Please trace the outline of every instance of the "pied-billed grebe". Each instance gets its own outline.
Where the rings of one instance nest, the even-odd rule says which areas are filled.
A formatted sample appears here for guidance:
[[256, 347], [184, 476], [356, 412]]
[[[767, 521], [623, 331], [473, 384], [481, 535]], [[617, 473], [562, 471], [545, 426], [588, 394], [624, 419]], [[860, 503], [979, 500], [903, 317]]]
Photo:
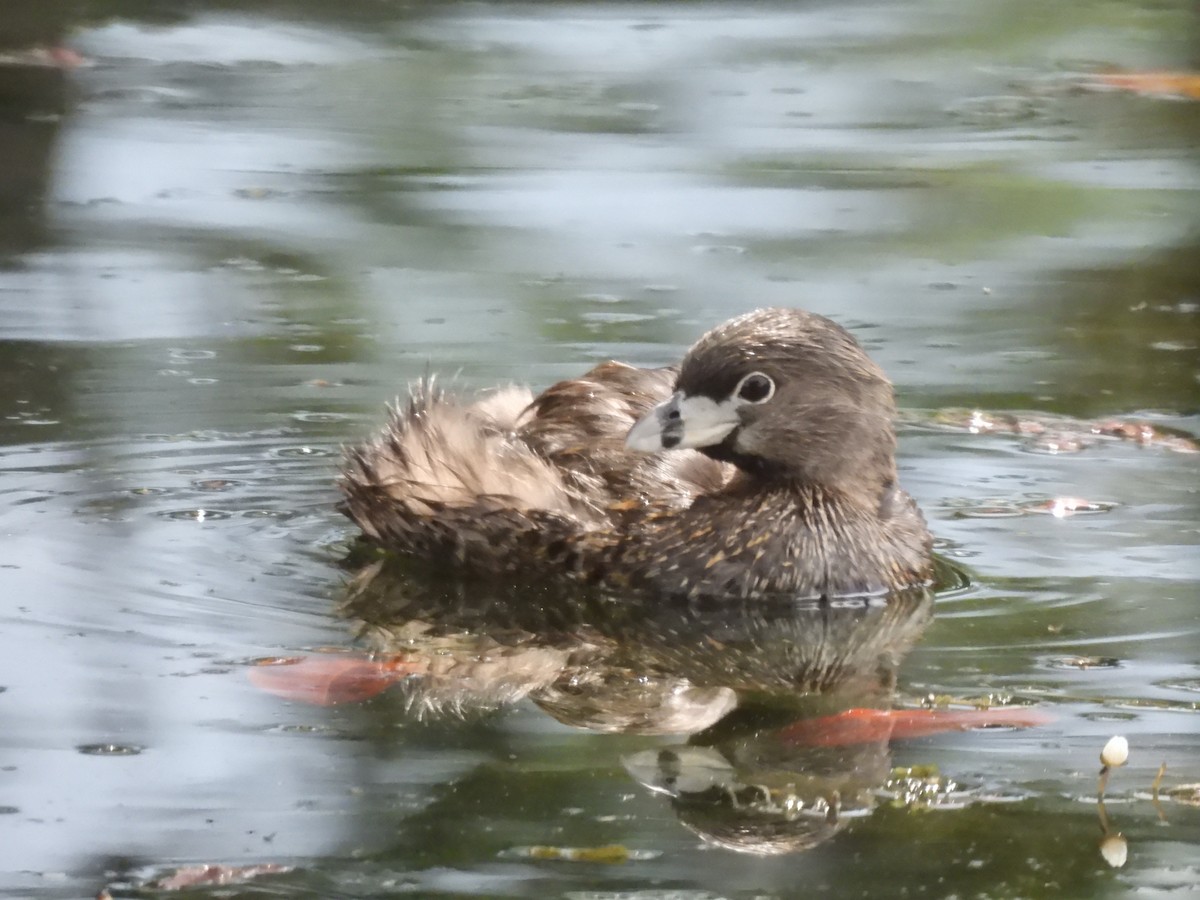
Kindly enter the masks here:
[[703, 335], [677, 368], [641, 369], [609, 361], [534, 398], [526, 389], [505, 388], [469, 404], [447, 397], [427, 381], [415, 387], [378, 438], [348, 451], [340, 481], [344, 510], [374, 544], [469, 573], [523, 580], [571, 580], [604, 588], [690, 597], [828, 597], [875, 593], [927, 584], [931, 576], [929, 534], [914, 501], [896, 485], [893, 391], [890, 382], [845, 329], [820, 315], [792, 309], [763, 309], [736, 318]]

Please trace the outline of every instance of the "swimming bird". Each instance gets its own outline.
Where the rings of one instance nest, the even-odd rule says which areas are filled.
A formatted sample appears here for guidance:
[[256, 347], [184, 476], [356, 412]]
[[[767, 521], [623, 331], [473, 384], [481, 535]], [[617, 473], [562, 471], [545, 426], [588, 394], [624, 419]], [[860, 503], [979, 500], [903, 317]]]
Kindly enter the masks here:
[[609, 361], [536, 395], [512, 386], [467, 401], [447, 394], [429, 378], [412, 387], [379, 436], [347, 450], [339, 482], [345, 511], [370, 543], [469, 577], [539, 583], [593, 585], [610, 592], [750, 600], [762, 597], [829, 598], [881, 593], [929, 584], [931, 539], [918, 507], [896, 482], [893, 386], [848, 331], [826, 317], [796, 309], [770, 308], [744, 314], [712, 329], [694, 344], [677, 367], [646, 369]]

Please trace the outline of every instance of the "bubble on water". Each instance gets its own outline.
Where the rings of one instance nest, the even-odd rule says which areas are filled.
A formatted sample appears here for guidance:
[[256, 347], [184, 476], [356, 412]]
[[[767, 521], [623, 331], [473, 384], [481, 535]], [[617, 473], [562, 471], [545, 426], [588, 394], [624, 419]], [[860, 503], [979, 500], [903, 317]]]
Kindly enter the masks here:
[[137, 745], [130, 745], [110, 743], [89, 744], [77, 745], [76, 749], [80, 754], [96, 756], [133, 756], [141, 754], [145, 748]]
[[189, 508], [191, 509], [171, 510], [160, 512], [159, 517], [180, 521], [207, 522], [228, 519], [233, 515], [228, 511], [202, 508]]
[[291, 458], [295, 458], [312, 457], [316, 458], [327, 457], [334, 455], [333, 451], [327, 449], [307, 446], [293, 446], [274, 449], [271, 454], [278, 457]]
[[245, 510], [240, 514], [245, 518], [264, 519], [284, 519], [289, 518], [298, 514], [296, 510], [286, 509], [257, 508]]
[[216, 351], [199, 349], [175, 348], [171, 348], [168, 352], [169, 356], [172, 360], [191, 361], [212, 359], [217, 356]]

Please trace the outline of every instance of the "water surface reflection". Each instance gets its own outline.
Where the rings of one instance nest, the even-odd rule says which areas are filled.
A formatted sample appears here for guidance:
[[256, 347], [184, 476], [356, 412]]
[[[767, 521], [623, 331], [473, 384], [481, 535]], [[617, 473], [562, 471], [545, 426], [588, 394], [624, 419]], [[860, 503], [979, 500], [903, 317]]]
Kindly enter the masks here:
[[[1188, 3], [806, 4], [228, 4], [150, 9], [134, 0], [99, 0], [6, 20], [0, 48], [0, 406], [0, 894], [47, 898], [119, 893], [183, 864], [289, 865], [238, 888], [242, 896], [378, 896], [394, 893], [598, 897], [671, 890], [684, 897], [890, 894], [899, 883], [928, 894], [1105, 896], [1191, 888], [1200, 820], [1182, 785], [1199, 780], [1196, 455], [1124, 439], [1086, 440], [1054, 453], [1020, 435], [946, 426], [935, 414], [948, 406], [1070, 421], [1116, 419], [1197, 434], [1197, 103], [1085, 87], [1095, 70], [1194, 68], [1195, 11]], [[469, 387], [519, 380], [542, 387], [604, 358], [665, 363], [709, 325], [763, 304], [809, 306], [849, 326], [898, 383], [903, 481], [927, 512], [943, 553], [974, 571], [974, 588], [938, 597], [935, 616], [899, 668], [895, 688], [906, 709], [926, 699], [1035, 705], [1056, 717], [1040, 729], [954, 732], [863, 748], [872, 812], [843, 818], [806, 853], [765, 858], [708, 848], [680, 820], [713, 834], [734, 808], [779, 807], [796, 769], [775, 737], [798, 719], [738, 718], [694, 736], [593, 732], [555, 721], [530, 698], [458, 721], [414, 719], [403, 684], [365, 702], [318, 708], [259, 691], [246, 676], [255, 660], [353, 648], [346, 621], [335, 618], [348, 525], [335, 513], [332, 478], [339, 445], [369, 432], [385, 399], [434, 363]], [[1131, 761], [1108, 785], [1108, 815], [1129, 844], [1121, 869], [1101, 857], [1094, 795], [1097, 750], [1117, 731], [1130, 738]], [[924, 816], [907, 799], [930, 766], [975, 802]], [[638, 851], [621, 865], [541, 859], [515, 848], [612, 846]], [[594, 723], [606, 713], [587, 681], [535, 699]], [[979, 516], [1061, 496], [1105, 504], [1097, 515]], [[702, 726], [728, 695], [683, 692], [675, 714]], [[618, 680], [616, 696], [637, 706], [639, 683]], [[1157, 810], [1149, 790], [1161, 761], [1168, 764]]]

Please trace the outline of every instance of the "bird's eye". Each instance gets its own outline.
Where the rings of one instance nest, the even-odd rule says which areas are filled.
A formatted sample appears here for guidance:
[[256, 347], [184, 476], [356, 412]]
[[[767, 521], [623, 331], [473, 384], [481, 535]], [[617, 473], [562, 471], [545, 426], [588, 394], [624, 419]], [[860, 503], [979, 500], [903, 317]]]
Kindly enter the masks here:
[[736, 396], [744, 402], [758, 404], [769, 400], [775, 391], [775, 384], [771, 378], [761, 372], [753, 372], [742, 379], [739, 383], [736, 390]]

